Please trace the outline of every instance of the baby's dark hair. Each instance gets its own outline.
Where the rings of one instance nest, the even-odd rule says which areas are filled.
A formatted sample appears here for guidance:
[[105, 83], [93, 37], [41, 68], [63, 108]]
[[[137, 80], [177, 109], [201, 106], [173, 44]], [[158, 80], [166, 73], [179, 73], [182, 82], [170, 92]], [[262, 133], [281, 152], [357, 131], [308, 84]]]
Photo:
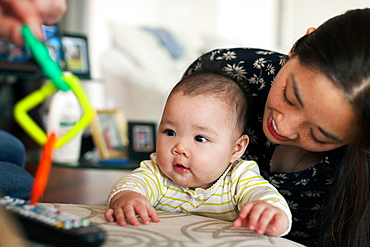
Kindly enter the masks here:
[[245, 127], [247, 123], [247, 118], [249, 106], [247, 97], [243, 91], [237, 83], [231, 79], [227, 77], [217, 74], [209, 72], [194, 72], [193, 74], [187, 75], [182, 78], [175, 86], [170, 93], [169, 97], [175, 93], [181, 92], [186, 96], [194, 96], [205, 95], [214, 97], [218, 98], [227, 104], [230, 108], [237, 115], [236, 124], [237, 128], [241, 134], [245, 134]]

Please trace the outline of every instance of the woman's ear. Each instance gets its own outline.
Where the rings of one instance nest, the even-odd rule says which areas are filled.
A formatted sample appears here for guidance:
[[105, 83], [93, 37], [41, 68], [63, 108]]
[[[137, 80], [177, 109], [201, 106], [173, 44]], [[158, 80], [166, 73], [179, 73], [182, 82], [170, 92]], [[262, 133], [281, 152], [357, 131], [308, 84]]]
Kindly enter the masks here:
[[243, 155], [247, 147], [249, 142], [249, 138], [247, 134], [246, 136], [245, 134], [241, 136], [240, 136], [235, 143], [234, 150], [232, 154], [230, 162], [232, 163]]
[[307, 35], [315, 31], [317, 29], [313, 27], [309, 27], [311, 28], [308, 28], [305, 35]]
[[[317, 29], [313, 27], [309, 27], [311, 28], [308, 28], [305, 35], [307, 35], [315, 31]], [[290, 58], [294, 53], [294, 47], [295, 49], [294, 45], [289, 52], [288, 55]]]

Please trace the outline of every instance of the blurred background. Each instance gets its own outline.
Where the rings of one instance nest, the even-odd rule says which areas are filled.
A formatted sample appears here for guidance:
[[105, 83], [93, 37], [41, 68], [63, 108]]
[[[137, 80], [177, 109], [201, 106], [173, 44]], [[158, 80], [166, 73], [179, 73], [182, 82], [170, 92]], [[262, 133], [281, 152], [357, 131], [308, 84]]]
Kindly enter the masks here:
[[331, 17], [343, 13], [348, 9], [370, 7], [370, 0], [180, 0], [68, 0], [68, 12], [59, 24], [61, 31], [87, 35], [89, 47], [90, 73], [92, 81], [99, 81], [102, 88], [94, 91], [105, 92], [92, 98], [104, 103], [96, 107], [122, 109], [128, 120], [135, 120], [156, 122], [160, 118], [162, 108], [168, 92], [179, 79], [189, 65], [200, 55], [215, 48], [250, 47], [269, 49], [287, 54], [296, 40], [305, 34], [309, 27], [316, 27]]
[[370, 7], [370, 0], [133, 0], [68, 0], [69, 11], [62, 22], [64, 30], [74, 32], [87, 34], [89, 39], [91, 70], [93, 78], [102, 78], [99, 60], [110, 44], [112, 38], [107, 24], [113, 22], [122, 23], [129, 26], [145, 25], [160, 26], [183, 32], [191, 36], [200, 35], [204, 39], [208, 38], [207, 44], [209, 49], [219, 46], [245, 46], [272, 49], [287, 53], [296, 39], [305, 34], [308, 27], [316, 27], [324, 21], [333, 16], [342, 13], [348, 9], [355, 8]]
[[[317, 27], [326, 20], [349, 9], [370, 7], [370, 0], [67, 0], [68, 11], [61, 21], [52, 29], [47, 29], [52, 38], [57, 30], [62, 42], [56, 47], [56, 51], [63, 46], [64, 62], [73, 73], [80, 77], [93, 106], [97, 110], [122, 110], [126, 121], [137, 121], [155, 123], [159, 121], [167, 95], [176, 82], [180, 79], [187, 67], [202, 54], [216, 48], [253, 47], [273, 50], [287, 54], [296, 40], [305, 34], [309, 27]], [[45, 80], [40, 70], [33, 64], [18, 63], [13, 60], [7, 60], [0, 66], [2, 70], [0, 78], [0, 128], [22, 137], [24, 134], [14, 122], [12, 114], [14, 103], [40, 87]], [[32, 110], [30, 114], [41, 127], [47, 123], [48, 102]], [[27, 65], [32, 65], [26, 72]], [[14, 69], [11, 73], [8, 66]]]

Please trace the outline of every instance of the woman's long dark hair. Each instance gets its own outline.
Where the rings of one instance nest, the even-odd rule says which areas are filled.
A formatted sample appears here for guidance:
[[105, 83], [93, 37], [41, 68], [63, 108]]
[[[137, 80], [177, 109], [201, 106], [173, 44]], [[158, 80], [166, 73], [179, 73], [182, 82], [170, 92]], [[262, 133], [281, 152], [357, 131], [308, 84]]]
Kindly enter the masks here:
[[344, 147], [344, 153], [340, 165], [335, 166], [335, 182], [323, 215], [323, 235], [319, 245], [324, 246], [370, 246], [370, 180], [369, 176], [370, 116], [370, 8], [347, 11], [345, 14], [330, 19], [313, 32], [297, 41], [294, 48], [293, 56], [297, 56], [302, 64], [322, 73], [332, 80], [335, 85], [345, 93], [347, 99], [353, 107], [356, 117], [355, 121], [353, 141]]

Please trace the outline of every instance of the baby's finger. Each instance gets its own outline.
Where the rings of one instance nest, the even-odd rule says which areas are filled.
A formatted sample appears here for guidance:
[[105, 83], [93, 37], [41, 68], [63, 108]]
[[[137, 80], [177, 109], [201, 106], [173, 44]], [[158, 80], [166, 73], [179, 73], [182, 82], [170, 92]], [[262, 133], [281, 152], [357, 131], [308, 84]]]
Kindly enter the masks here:
[[284, 224], [284, 216], [280, 214], [275, 214], [273, 218], [270, 222], [270, 223], [267, 227], [266, 231], [265, 231], [267, 234], [275, 236], [276, 235], [276, 231], [281, 228]]
[[249, 213], [248, 218], [248, 222], [247, 227], [251, 230], [256, 230], [258, 225], [258, 223], [260, 219], [261, 215], [265, 209], [265, 204], [261, 203], [255, 203]]
[[[261, 235], [264, 234], [267, 228], [273, 220], [275, 213], [275, 211], [266, 209], [268, 210], [264, 210], [261, 216], [260, 217], [256, 231], [257, 233]], [[276, 226], [275, 229], [272, 225], [271, 230], [276, 231]]]
[[141, 225], [140, 224], [139, 220], [138, 220], [135, 212], [134, 207], [130, 206], [131, 207], [125, 207], [123, 210], [124, 215], [126, 218], [130, 223], [131, 224], [135, 226]]
[[114, 217], [116, 220], [118, 225], [123, 226], [127, 225], [126, 224], [126, 221], [125, 216], [122, 209], [120, 208], [115, 210], [114, 211]]
[[239, 213], [239, 218], [241, 219], [245, 219], [248, 215], [253, 206], [253, 204], [249, 202], [247, 203], [245, 203], [241, 209]]
[[247, 224], [245, 219], [238, 218], [232, 223], [233, 227], [239, 228], [240, 227], [247, 227]]
[[159, 222], [160, 220], [157, 214], [157, 212], [153, 207], [149, 207], [148, 212], [149, 216], [153, 222]]
[[146, 225], [149, 224], [149, 218], [147, 209], [145, 205], [143, 204], [137, 204], [139, 205], [135, 205], [135, 211], [137, 215], [141, 218], [142, 224]]
[[104, 214], [105, 218], [108, 222], [113, 222], [114, 220], [113, 213], [114, 215], [114, 211], [113, 209], [109, 209], [107, 210], [106, 210]]

